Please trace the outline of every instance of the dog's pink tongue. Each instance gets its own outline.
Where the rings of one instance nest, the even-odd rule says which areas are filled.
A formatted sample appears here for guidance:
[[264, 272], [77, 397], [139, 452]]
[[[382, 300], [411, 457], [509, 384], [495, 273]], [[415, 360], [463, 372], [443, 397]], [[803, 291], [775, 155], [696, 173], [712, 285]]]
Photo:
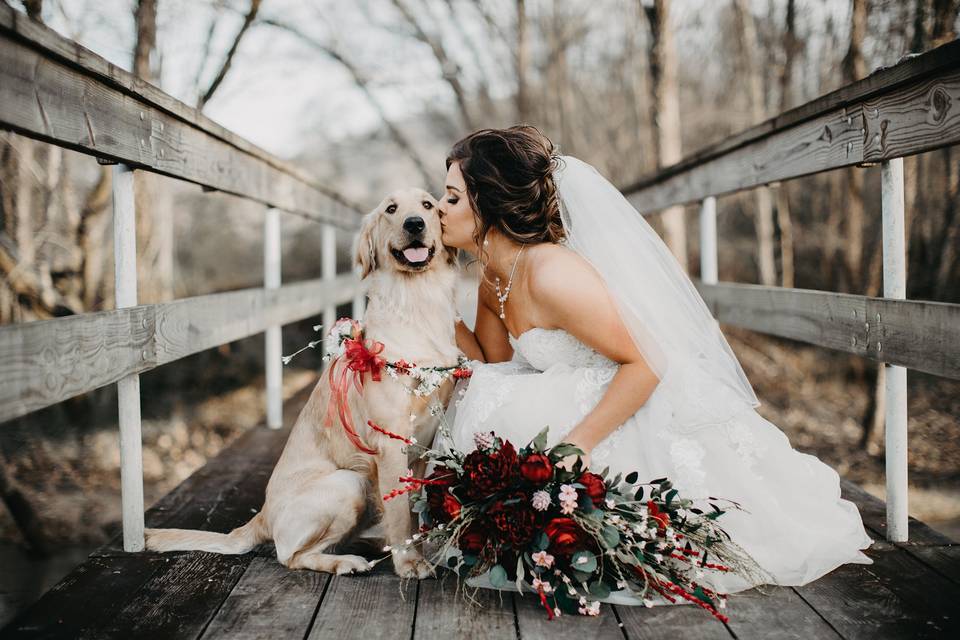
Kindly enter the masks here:
[[423, 262], [427, 260], [429, 251], [427, 247], [420, 247], [418, 248], [408, 248], [403, 251], [404, 257], [411, 263]]

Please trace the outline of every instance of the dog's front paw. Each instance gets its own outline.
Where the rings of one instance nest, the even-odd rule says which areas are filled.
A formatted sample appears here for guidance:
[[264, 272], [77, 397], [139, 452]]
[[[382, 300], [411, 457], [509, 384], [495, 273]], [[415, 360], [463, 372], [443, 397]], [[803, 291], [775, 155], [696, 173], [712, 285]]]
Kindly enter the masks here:
[[419, 553], [413, 552], [402, 552], [393, 554], [393, 562], [395, 571], [401, 578], [410, 578], [423, 579], [429, 577], [435, 577], [435, 570]]
[[338, 555], [335, 559], [331, 567], [331, 572], [339, 575], [365, 573], [370, 571], [372, 566], [366, 558], [356, 555]]

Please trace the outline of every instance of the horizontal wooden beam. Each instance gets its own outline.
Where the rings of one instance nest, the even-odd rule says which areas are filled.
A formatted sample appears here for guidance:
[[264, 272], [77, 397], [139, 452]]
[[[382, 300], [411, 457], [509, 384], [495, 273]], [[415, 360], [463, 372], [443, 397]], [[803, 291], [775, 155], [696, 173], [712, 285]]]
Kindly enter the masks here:
[[912, 300], [877, 298], [829, 292], [728, 283], [710, 285], [697, 281], [697, 288], [716, 318], [722, 323], [851, 353], [871, 359], [949, 378], [960, 379], [960, 305]]
[[218, 125], [197, 111], [6, 5], [0, 3], [0, 129], [8, 129], [30, 137], [92, 155], [103, 161], [122, 163], [247, 198], [289, 212], [349, 229], [358, 229], [362, 208], [319, 184], [301, 170], [273, 156]]
[[684, 204], [723, 194], [833, 169], [921, 153], [960, 142], [960, 41], [954, 41], [925, 54], [911, 58], [716, 144], [652, 175], [621, 188], [640, 213], [647, 214], [675, 204]]
[[291, 284], [277, 289], [249, 289], [189, 298], [163, 303], [0, 327], [0, 423], [112, 383], [129, 374], [140, 373], [195, 353], [262, 332], [271, 324], [286, 324], [318, 314], [330, 303], [341, 304], [351, 301], [361, 284], [353, 274], [345, 274], [332, 281], [313, 280]]

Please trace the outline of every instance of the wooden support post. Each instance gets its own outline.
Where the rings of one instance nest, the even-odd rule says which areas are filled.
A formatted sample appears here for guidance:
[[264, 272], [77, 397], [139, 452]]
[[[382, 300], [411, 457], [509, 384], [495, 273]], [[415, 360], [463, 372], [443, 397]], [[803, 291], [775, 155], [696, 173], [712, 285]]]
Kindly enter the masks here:
[[[907, 369], [900, 366], [885, 365], [886, 407], [885, 420], [887, 540], [900, 542], [908, 540], [908, 510]], [[882, 163], [882, 229], [884, 298], [906, 299], [906, 252], [905, 247], [903, 158], [897, 158]], [[869, 322], [883, 323], [883, 318], [878, 313], [876, 318], [868, 318]], [[882, 353], [883, 345], [879, 341], [874, 347]]]
[[[266, 400], [267, 426], [272, 429], [282, 428], [282, 329], [280, 325], [269, 325], [265, 330], [266, 386]], [[281, 285], [281, 231], [279, 210], [268, 206], [265, 213], [264, 236], [264, 289], [278, 289]]]
[[[323, 280], [332, 282], [336, 277], [336, 243], [335, 226], [328, 224], [324, 224], [322, 230], [321, 264], [322, 270], [321, 276]], [[324, 307], [322, 319], [322, 333], [324, 337], [336, 321], [336, 305], [332, 303]], [[327, 345], [325, 339], [323, 345], [324, 353], [326, 353]]]
[[[120, 436], [122, 524], [124, 551], [135, 552], [144, 550], [144, 510], [142, 460], [142, 447], [139, 374], [132, 374], [118, 380], [118, 412]], [[134, 172], [128, 165], [118, 164], [113, 167], [114, 240], [115, 254], [115, 308], [133, 307], [137, 305], [136, 219], [134, 201]], [[149, 355], [144, 351], [144, 359]]]
[[716, 284], [718, 279], [717, 229], [716, 224], [716, 198], [708, 195], [702, 202], [700, 213], [700, 245], [701, 279], [705, 284]]

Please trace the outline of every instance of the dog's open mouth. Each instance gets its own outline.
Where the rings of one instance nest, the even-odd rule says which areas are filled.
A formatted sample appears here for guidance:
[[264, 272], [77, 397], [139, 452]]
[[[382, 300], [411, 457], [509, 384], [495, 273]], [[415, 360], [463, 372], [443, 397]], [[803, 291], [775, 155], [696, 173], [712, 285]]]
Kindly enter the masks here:
[[415, 241], [403, 249], [398, 249], [391, 247], [391, 252], [400, 263], [415, 268], [421, 268], [427, 266], [434, 255], [435, 251], [435, 246], [427, 247], [421, 242]]

